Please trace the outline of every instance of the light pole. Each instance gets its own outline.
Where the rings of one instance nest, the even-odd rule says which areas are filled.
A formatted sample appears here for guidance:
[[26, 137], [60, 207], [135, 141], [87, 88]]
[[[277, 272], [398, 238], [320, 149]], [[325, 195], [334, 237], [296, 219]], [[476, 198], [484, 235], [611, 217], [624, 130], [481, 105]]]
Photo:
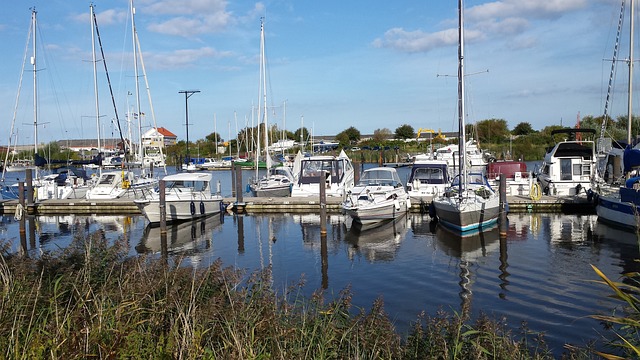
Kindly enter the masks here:
[[201, 91], [197, 90], [181, 90], [183, 91], [179, 91], [179, 93], [183, 93], [185, 96], [185, 115], [186, 137], [186, 164], [190, 163], [189, 142], [189, 136], [188, 125], [189, 127], [188, 118], [188, 98], [192, 96], [194, 93], [198, 93]]

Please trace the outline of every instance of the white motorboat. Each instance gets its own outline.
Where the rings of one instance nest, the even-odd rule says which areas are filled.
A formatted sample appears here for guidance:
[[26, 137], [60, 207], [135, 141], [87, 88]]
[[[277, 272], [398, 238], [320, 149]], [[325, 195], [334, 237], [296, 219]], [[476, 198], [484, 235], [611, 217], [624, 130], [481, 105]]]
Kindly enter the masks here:
[[405, 214], [411, 208], [409, 197], [399, 177], [395, 168], [379, 167], [365, 170], [357, 185], [348, 193], [347, 197], [342, 206], [346, 213], [353, 218], [354, 221], [364, 225], [376, 223], [386, 220], [394, 219]]
[[338, 197], [342, 197], [346, 196], [347, 192], [353, 188], [354, 184], [354, 169], [350, 158], [348, 158], [343, 149], [338, 157], [332, 156], [313, 156], [302, 159], [300, 172], [297, 182], [293, 185], [291, 196], [296, 197], [319, 196], [319, 181], [322, 182], [326, 190], [326, 196]]
[[555, 144], [545, 155], [543, 163], [537, 175], [537, 179], [540, 183], [543, 193], [547, 195], [562, 196], [570, 196], [579, 195], [582, 191], [585, 195], [592, 185], [592, 182], [596, 176], [597, 160], [594, 141], [581, 138], [581, 134], [595, 134], [595, 130], [591, 129], [561, 129], [552, 131], [552, 136], [556, 134], [567, 134], [567, 138]]
[[413, 202], [420, 203], [431, 202], [436, 197], [444, 193], [446, 189], [450, 184], [451, 180], [448, 163], [443, 160], [419, 160], [416, 158], [411, 170], [407, 184], [407, 192]]
[[57, 199], [81, 199], [86, 198], [86, 194], [93, 184], [92, 180], [86, 173], [85, 169], [72, 168], [58, 169], [55, 173], [45, 176], [41, 179], [40, 186], [38, 186], [36, 195], [38, 200]]
[[506, 180], [506, 194], [509, 196], [514, 195], [529, 196], [530, 194], [534, 179], [532, 175], [527, 170], [526, 162], [509, 160], [507, 161], [500, 161], [489, 163], [487, 166], [487, 178], [490, 186], [494, 189], [498, 189], [501, 176], [504, 176]]
[[231, 167], [231, 161], [229, 160], [222, 159], [220, 160], [212, 158], [205, 158], [203, 162], [201, 164], [197, 164], [196, 167], [200, 169], [207, 170], [227, 169]]
[[132, 199], [144, 197], [156, 187], [158, 186], [158, 179], [149, 177], [141, 177], [135, 176], [133, 172], [128, 170], [120, 170], [116, 171], [103, 172], [98, 179], [95, 185], [86, 192], [86, 199], [111, 199], [128, 198]]
[[[221, 212], [221, 207], [222, 197], [218, 194], [212, 194], [212, 190], [211, 183], [213, 178], [211, 173], [207, 172], [189, 172], [165, 176], [162, 180], [165, 182], [166, 222], [178, 222], [207, 216]], [[136, 199], [134, 201], [152, 225], [161, 221], [160, 196], [159, 191], [154, 191], [145, 199]]]
[[[490, 162], [489, 159], [494, 160], [491, 155], [485, 154], [483, 150], [481, 150], [475, 140], [471, 139], [466, 141], [465, 145], [466, 167], [471, 171], [481, 171]], [[460, 159], [459, 152], [459, 146], [455, 144], [452, 144], [439, 148], [435, 152], [435, 159], [438, 160], [446, 161], [448, 165], [454, 172], [458, 170]], [[421, 160], [425, 158], [424, 156], [416, 156], [416, 160]]]
[[453, 179], [451, 187], [443, 194], [435, 198], [430, 209], [430, 215], [437, 217], [439, 223], [461, 233], [467, 233], [475, 231], [482, 231], [487, 227], [497, 223], [500, 207], [499, 196], [489, 185], [484, 175], [480, 173], [468, 173], [465, 126], [466, 111], [465, 107], [464, 40], [464, 15], [462, 0], [458, 0], [459, 22], [458, 71], [458, 112], [459, 124], [458, 175]]
[[269, 173], [258, 181], [250, 186], [253, 196], [262, 197], [286, 197], [291, 195], [291, 189], [295, 180], [291, 168], [284, 166], [281, 166], [269, 169]]

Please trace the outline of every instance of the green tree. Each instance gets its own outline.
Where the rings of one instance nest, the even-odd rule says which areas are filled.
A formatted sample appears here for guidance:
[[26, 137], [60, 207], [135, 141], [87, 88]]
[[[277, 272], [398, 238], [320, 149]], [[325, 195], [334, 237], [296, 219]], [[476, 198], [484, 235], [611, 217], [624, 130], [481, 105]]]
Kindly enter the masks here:
[[205, 139], [210, 142], [217, 143], [223, 141], [223, 140], [217, 132], [213, 132], [206, 136]]
[[395, 138], [400, 139], [404, 139], [415, 138], [416, 134], [413, 127], [412, 126], [407, 124], [404, 124], [399, 127], [395, 129]]
[[373, 139], [375, 141], [379, 143], [383, 142], [389, 139], [392, 135], [391, 131], [387, 128], [381, 128], [383, 129], [378, 129], [374, 130]]
[[296, 130], [294, 134], [294, 137], [296, 141], [301, 141], [301, 138], [304, 143], [306, 143], [309, 139], [309, 132], [307, 128], [305, 127], [301, 127]]
[[516, 135], [527, 135], [535, 132], [532, 127], [530, 123], [526, 122], [522, 122], [518, 124], [517, 124], [515, 128], [511, 131], [511, 134]]
[[[496, 119], [492, 118], [492, 119], [483, 120], [476, 123], [476, 125], [474, 126], [476, 134], [475, 138], [481, 143], [502, 143], [509, 139], [510, 132], [507, 125], [507, 121], [503, 119]], [[470, 132], [468, 135], [472, 135]]]
[[352, 143], [356, 143], [360, 140], [361, 136], [361, 134], [359, 130], [352, 126], [343, 131], [348, 137], [349, 141]]

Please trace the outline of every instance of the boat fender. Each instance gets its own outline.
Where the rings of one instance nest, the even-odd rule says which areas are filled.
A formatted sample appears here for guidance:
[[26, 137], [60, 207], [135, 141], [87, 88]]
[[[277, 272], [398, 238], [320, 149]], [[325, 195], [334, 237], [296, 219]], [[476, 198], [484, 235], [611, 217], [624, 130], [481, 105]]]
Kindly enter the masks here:
[[200, 205], [200, 214], [203, 215], [205, 214], [205, 205], [203, 201], [201, 201], [199, 207]]
[[399, 211], [400, 209], [400, 205], [398, 200], [397, 199], [393, 201], [394, 205], [396, 211]]
[[191, 201], [190, 204], [190, 211], [191, 215], [195, 215], [196, 211], [196, 209], [195, 205], [193, 201]]
[[409, 198], [407, 198], [406, 201], [406, 209], [408, 212], [411, 208], [411, 203]]
[[577, 184], [575, 188], [576, 194], [577, 195], [579, 194], [582, 188], [582, 185], [581, 184]]
[[219, 201], [219, 206], [220, 212], [224, 212], [226, 211], [226, 207], [224, 203], [221, 201], [220, 203]]
[[590, 204], [593, 200], [594, 194], [593, 190], [589, 189], [588, 191], [587, 189], [587, 200]]
[[435, 206], [433, 202], [431, 202], [429, 206], [429, 210], [428, 212], [430, 217], [432, 218], [436, 218], [436, 211]]

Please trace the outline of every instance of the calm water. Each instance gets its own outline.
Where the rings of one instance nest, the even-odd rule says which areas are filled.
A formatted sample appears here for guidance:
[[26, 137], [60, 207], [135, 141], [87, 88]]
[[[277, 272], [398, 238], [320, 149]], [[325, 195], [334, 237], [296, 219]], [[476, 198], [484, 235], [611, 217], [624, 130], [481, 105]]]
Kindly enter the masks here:
[[[401, 333], [405, 333], [421, 311], [434, 315], [440, 309], [459, 313], [467, 304], [474, 315], [484, 312], [497, 319], [503, 319], [516, 333], [524, 320], [530, 330], [546, 333], [546, 339], [556, 354], [560, 354], [564, 343], [580, 345], [599, 338], [603, 331], [599, 323], [587, 316], [599, 313], [610, 314], [620, 304], [608, 298], [611, 293], [605, 286], [594, 283], [597, 277], [589, 265], [594, 265], [615, 280], [621, 273], [640, 270], [634, 260], [639, 257], [637, 240], [633, 234], [617, 230], [597, 222], [595, 215], [529, 214], [509, 214], [508, 237], [501, 241], [495, 229], [476, 237], [461, 239], [431, 223], [428, 215], [412, 214], [377, 229], [361, 232], [352, 231], [348, 218], [337, 214], [329, 216], [326, 242], [320, 236], [319, 215], [267, 214], [261, 215], [228, 215], [170, 227], [167, 248], [168, 254], [184, 256], [186, 263], [204, 267], [219, 258], [224, 264], [252, 271], [272, 266], [275, 289], [280, 291], [304, 278], [304, 293], [308, 295], [322, 287], [331, 297], [350, 285], [355, 306], [366, 308], [378, 297], [383, 297], [386, 310]], [[148, 228], [142, 216], [81, 216], [29, 217], [26, 222], [26, 231], [21, 239], [18, 224], [11, 215], [4, 215], [0, 224], [0, 243], [8, 243], [12, 252], [26, 251], [35, 256], [41, 252], [67, 246], [76, 232], [103, 231], [110, 240], [124, 237], [129, 241], [131, 257], [143, 253], [160, 254], [162, 247], [158, 228]], [[223, 196], [231, 193], [230, 171], [214, 173], [221, 182]], [[246, 181], [253, 172], [245, 171], [242, 178]], [[406, 168], [399, 170], [402, 179], [406, 178]]]
[[[355, 306], [367, 308], [379, 296], [383, 297], [386, 309], [400, 332], [404, 333], [422, 310], [434, 315], [439, 309], [460, 312], [466, 302], [476, 316], [481, 311], [499, 319], [505, 317], [508, 324], [516, 331], [524, 320], [531, 330], [545, 332], [546, 338], [556, 353], [561, 353], [563, 343], [584, 344], [587, 340], [598, 339], [602, 330], [598, 322], [587, 317], [597, 313], [610, 314], [618, 303], [606, 298], [610, 293], [605, 287], [589, 281], [598, 279], [589, 266], [594, 264], [614, 279], [624, 272], [640, 270], [633, 260], [639, 256], [635, 236], [597, 223], [595, 215], [584, 216], [551, 214], [510, 214], [507, 240], [500, 241], [496, 229], [480, 237], [460, 239], [430, 223], [427, 215], [411, 214], [398, 221], [374, 230], [359, 233], [348, 229], [350, 221], [341, 215], [330, 215], [326, 243], [320, 237], [319, 215], [272, 214], [255, 216], [225, 215], [169, 228], [168, 253], [184, 255], [186, 262], [198, 266], [205, 266], [220, 258], [224, 264], [252, 271], [272, 265], [274, 285], [279, 291], [303, 278], [307, 281], [303, 291], [307, 294], [324, 287], [330, 297], [350, 285]], [[25, 236], [20, 239], [19, 224], [10, 216], [4, 216], [0, 229], [0, 241], [9, 243], [13, 252], [27, 251], [36, 256], [42, 251], [67, 246], [75, 232], [104, 231], [109, 238], [126, 237], [130, 244], [130, 254], [151, 253], [159, 254], [162, 248], [157, 228], [147, 228], [144, 217], [107, 216], [93, 217], [64, 216], [27, 218]]]

